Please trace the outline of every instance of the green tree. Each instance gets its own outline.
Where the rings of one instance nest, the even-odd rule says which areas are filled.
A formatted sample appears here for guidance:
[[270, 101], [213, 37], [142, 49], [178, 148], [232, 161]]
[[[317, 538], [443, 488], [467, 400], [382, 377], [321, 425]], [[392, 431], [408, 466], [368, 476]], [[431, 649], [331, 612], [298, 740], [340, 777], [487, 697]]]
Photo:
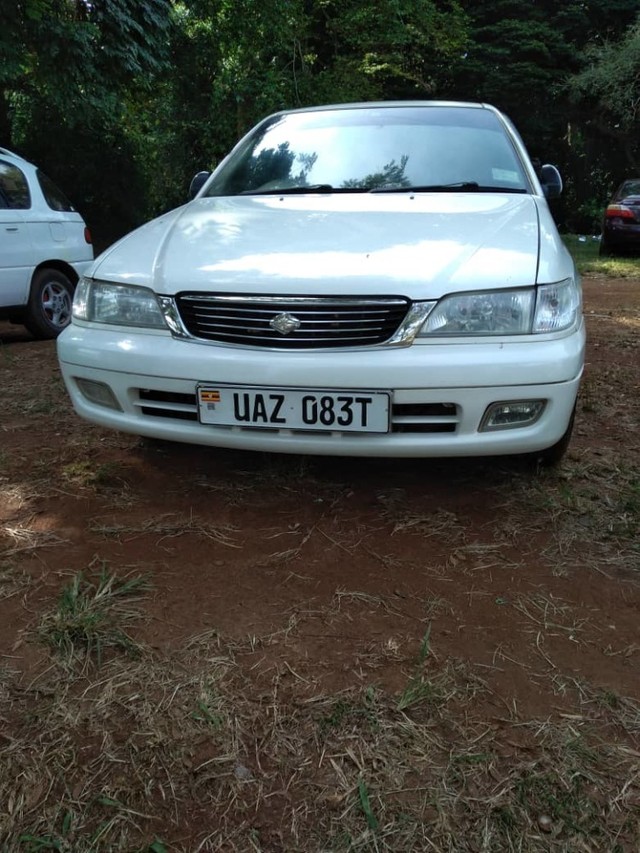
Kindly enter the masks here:
[[522, 0], [467, 0], [464, 4], [471, 21], [471, 33], [469, 50], [458, 64], [451, 93], [458, 98], [488, 102], [506, 112], [515, 122], [535, 154], [541, 153], [563, 136], [564, 120], [559, 104], [563, 84], [568, 72], [579, 69], [580, 57], [561, 22], [566, 23], [567, 9], [578, 4], [558, 2], [550, 5], [555, 11], [546, 10], [541, 3]]
[[161, 70], [165, 65], [167, 53], [167, 37], [171, 8], [170, 0], [45, 0], [24, 0], [9, 6], [0, 31], [0, 86], [4, 127], [11, 127], [22, 103], [28, 100], [43, 100], [60, 113], [62, 120], [72, 125], [86, 122], [87, 111], [112, 112], [123, 90], [142, 75]]
[[570, 90], [574, 103], [578, 108], [578, 114], [584, 117], [581, 123], [583, 130], [600, 139], [616, 165], [615, 170], [622, 177], [624, 173], [640, 171], [640, 15], [638, 21], [628, 29], [620, 40], [590, 45], [585, 54], [587, 65], [582, 71], [573, 76], [570, 82]]
[[467, 54], [457, 67], [449, 94], [453, 97], [490, 102], [514, 119], [532, 155], [559, 165], [565, 179], [565, 192], [561, 200], [554, 202], [554, 212], [561, 225], [580, 230], [597, 226], [603, 185], [607, 183], [608, 168], [602, 145], [596, 140], [596, 125], [580, 113], [594, 108], [585, 101], [573, 95], [568, 82], [583, 71], [586, 63], [592, 61], [590, 44], [603, 45], [604, 40], [618, 38], [635, 19], [638, 11], [638, 0], [460, 0], [470, 19], [470, 45]]
[[128, 125], [138, 150], [144, 153], [144, 167], [149, 193], [149, 213], [156, 213], [185, 201], [189, 180], [195, 171], [215, 165], [243, 133], [266, 113], [297, 103], [296, 84], [301, 65], [299, 42], [305, 19], [302, 0], [197, 0], [177, 1], [174, 6], [174, 23], [170, 45], [171, 73], [157, 78], [152, 92], [132, 102]]
[[171, 9], [170, 0], [27, 0], [9, 5], [0, 33], [0, 132], [3, 142], [32, 158], [61, 183], [99, 232], [111, 222], [124, 221], [124, 229], [133, 225], [137, 215], [114, 190], [124, 187], [129, 198], [138, 178], [124, 127], [127, 102], [133, 92], [141, 98], [150, 76], [166, 66]]
[[358, 0], [320, 0], [311, 4], [308, 30], [304, 46], [309, 93], [322, 101], [406, 98], [421, 98], [439, 95], [453, 65], [459, 61], [467, 46], [467, 18], [458, 2], [437, 2], [433, 0], [379, 0], [366, 4]]
[[140, 150], [147, 150], [147, 170], [154, 213], [183, 201], [190, 176], [198, 169], [213, 166], [258, 119], [279, 109], [311, 104], [433, 95], [440, 89], [439, 81], [462, 53], [466, 40], [465, 16], [456, 2], [437, 3], [433, 0], [376, 0], [368, 5], [354, 0], [193, 0], [175, 3], [175, 25], [171, 45], [171, 63], [176, 72], [165, 77], [150, 100], [135, 104]]

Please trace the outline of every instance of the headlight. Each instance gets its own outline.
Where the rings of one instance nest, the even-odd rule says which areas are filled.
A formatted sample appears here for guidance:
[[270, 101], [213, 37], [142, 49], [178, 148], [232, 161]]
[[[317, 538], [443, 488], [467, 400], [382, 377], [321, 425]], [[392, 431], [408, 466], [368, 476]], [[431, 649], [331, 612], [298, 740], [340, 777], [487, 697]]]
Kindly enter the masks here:
[[574, 279], [568, 279], [554, 284], [538, 286], [535, 316], [532, 332], [536, 333], [555, 332], [570, 328], [575, 322], [581, 310], [581, 296], [580, 287]]
[[531, 288], [526, 290], [500, 291], [492, 291], [452, 295], [442, 299], [428, 317], [418, 336], [435, 335], [458, 336], [497, 335], [514, 335], [530, 333], [535, 299], [535, 290]]
[[76, 287], [73, 306], [73, 317], [87, 321], [117, 325], [157, 328], [167, 328], [166, 324], [155, 295], [149, 288], [103, 282], [82, 277]]
[[574, 279], [567, 279], [557, 283], [524, 289], [455, 294], [444, 297], [430, 313], [417, 337], [446, 336], [475, 336], [536, 334], [563, 331], [575, 323], [581, 307], [580, 288]]

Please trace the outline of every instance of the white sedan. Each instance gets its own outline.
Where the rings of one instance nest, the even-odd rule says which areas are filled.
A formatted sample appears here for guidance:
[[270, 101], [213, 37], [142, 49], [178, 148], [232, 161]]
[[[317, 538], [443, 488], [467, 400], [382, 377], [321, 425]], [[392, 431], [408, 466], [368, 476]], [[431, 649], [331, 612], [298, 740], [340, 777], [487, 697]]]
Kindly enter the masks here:
[[561, 178], [553, 166], [534, 167], [518, 134], [506, 117], [488, 105], [440, 102], [404, 102], [331, 106], [277, 113], [258, 124], [211, 173], [195, 176], [191, 201], [135, 230], [100, 256], [76, 289], [72, 323], [57, 340], [63, 376], [78, 415], [102, 426], [150, 437], [222, 447], [291, 453], [399, 457], [535, 454], [541, 461], [557, 462], [568, 445], [584, 361], [585, 339], [579, 278], [552, 219], [546, 199], [560, 193]]

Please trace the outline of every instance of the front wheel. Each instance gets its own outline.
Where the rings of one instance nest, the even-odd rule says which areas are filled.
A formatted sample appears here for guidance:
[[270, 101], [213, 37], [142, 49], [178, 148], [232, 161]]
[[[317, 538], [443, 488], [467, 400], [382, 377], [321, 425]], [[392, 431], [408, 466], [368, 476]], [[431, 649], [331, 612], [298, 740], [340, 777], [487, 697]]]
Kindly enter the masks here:
[[57, 337], [60, 333], [70, 322], [71, 318], [74, 287], [68, 276], [58, 270], [46, 268], [36, 272], [32, 281], [25, 324], [31, 333], [37, 338], [50, 339]]
[[554, 467], [558, 465], [564, 456], [568, 448], [571, 438], [573, 430], [576, 410], [575, 405], [566, 430], [562, 437], [552, 446], [543, 450], [530, 454], [531, 461], [538, 467]]

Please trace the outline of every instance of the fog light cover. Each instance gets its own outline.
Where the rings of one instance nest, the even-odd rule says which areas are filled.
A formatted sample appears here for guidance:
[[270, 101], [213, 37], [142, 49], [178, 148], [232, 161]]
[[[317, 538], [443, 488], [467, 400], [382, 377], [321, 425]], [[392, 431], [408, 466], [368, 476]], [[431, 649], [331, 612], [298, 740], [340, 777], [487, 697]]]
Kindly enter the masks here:
[[110, 387], [105, 383], [76, 377], [75, 380], [78, 387], [82, 394], [89, 402], [118, 411], [123, 411]]
[[545, 407], [545, 400], [520, 400], [518, 401], [504, 401], [491, 404], [485, 412], [479, 428], [480, 432], [525, 427], [534, 424], [540, 417]]

